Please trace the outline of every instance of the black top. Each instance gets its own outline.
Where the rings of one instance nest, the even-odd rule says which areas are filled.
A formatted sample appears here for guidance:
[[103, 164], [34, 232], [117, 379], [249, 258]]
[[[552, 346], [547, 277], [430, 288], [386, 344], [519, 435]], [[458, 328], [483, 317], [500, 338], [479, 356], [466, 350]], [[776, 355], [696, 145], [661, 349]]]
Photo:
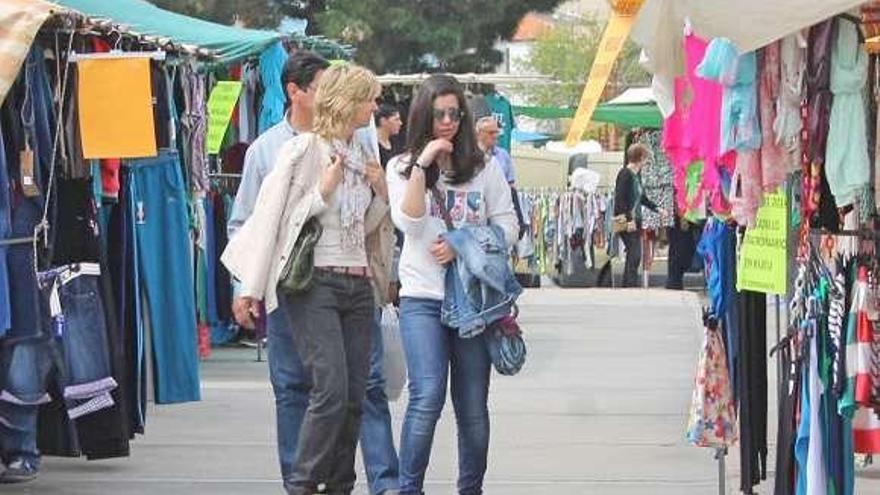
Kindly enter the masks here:
[[384, 170], [387, 168], [387, 164], [389, 163], [391, 159], [400, 154], [401, 154], [401, 150], [395, 145], [392, 139], [391, 148], [386, 149], [381, 143], [379, 143], [380, 163]]
[[615, 190], [614, 216], [625, 214], [628, 221], [636, 220], [638, 224], [641, 219], [640, 212], [635, 208], [637, 200], [640, 206], [644, 206], [655, 212], [658, 210], [658, 206], [645, 195], [640, 176], [625, 166], [620, 171], [617, 176]]

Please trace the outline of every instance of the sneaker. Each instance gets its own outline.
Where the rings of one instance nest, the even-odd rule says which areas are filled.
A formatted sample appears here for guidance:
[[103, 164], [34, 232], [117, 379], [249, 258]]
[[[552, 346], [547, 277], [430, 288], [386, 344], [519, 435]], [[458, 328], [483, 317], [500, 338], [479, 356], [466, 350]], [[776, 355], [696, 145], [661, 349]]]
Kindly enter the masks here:
[[11, 462], [6, 469], [0, 476], [0, 484], [9, 484], [29, 482], [37, 478], [38, 468], [32, 463], [20, 458]]

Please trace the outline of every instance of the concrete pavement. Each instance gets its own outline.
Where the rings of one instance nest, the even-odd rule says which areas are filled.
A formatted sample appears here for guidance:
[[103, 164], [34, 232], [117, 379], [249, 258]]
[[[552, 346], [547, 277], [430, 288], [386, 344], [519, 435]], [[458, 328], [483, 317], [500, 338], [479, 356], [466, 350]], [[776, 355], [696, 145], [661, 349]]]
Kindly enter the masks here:
[[[698, 301], [694, 294], [662, 291], [543, 289], [527, 292], [522, 301], [522, 317], [530, 352], [526, 369], [516, 378], [494, 376], [491, 395], [492, 447], [485, 491], [488, 495], [553, 494], [646, 495], [666, 492], [678, 495], [709, 495], [718, 493], [718, 469], [711, 452], [685, 444], [684, 432], [701, 332]], [[274, 411], [266, 364], [256, 362], [254, 349], [217, 349], [203, 367], [203, 402], [150, 408], [146, 435], [134, 441], [131, 458], [101, 462], [47, 458], [40, 479], [31, 485], [0, 488], [3, 493], [65, 494], [281, 494], [274, 445]], [[452, 409], [449, 403], [437, 432], [426, 491], [430, 494], [454, 494], [456, 443]], [[858, 493], [880, 493], [880, 468], [859, 472]], [[738, 493], [738, 461], [735, 454], [728, 460], [727, 493]], [[406, 396], [393, 405], [395, 432], [399, 432]], [[759, 486], [758, 493], [772, 493], [772, 481]], [[776, 423], [771, 391], [771, 427]], [[366, 493], [361, 483], [356, 493]], [[771, 360], [771, 383], [775, 368]], [[769, 438], [776, 439], [773, 426]]]

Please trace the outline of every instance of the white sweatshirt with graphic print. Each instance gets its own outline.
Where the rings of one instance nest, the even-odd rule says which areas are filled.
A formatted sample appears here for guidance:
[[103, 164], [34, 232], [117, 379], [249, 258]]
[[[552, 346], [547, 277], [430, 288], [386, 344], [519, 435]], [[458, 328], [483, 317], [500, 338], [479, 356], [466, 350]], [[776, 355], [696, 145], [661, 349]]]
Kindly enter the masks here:
[[[400, 173], [408, 166], [410, 159], [408, 155], [401, 155], [392, 159], [387, 166], [387, 175], [392, 219], [396, 226], [404, 233], [405, 239], [399, 266], [399, 274], [401, 285], [400, 297], [444, 300], [444, 285], [445, 266], [438, 263], [430, 253], [431, 246], [448, 229], [430, 191], [425, 196], [427, 214], [421, 218], [412, 218], [402, 212], [401, 208], [409, 181]], [[509, 247], [516, 243], [519, 226], [513, 204], [510, 187], [499, 166], [493, 159], [467, 183], [458, 185], [447, 184], [441, 179], [438, 186], [447, 203], [447, 208], [455, 226], [493, 224], [502, 227]]]

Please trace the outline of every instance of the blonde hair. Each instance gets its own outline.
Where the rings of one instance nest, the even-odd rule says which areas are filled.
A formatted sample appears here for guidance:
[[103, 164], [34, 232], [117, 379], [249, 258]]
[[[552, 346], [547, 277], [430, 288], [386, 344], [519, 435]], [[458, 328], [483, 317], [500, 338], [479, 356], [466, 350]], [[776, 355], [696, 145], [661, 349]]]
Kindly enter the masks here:
[[325, 138], [338, 138], [343, 137], [350, 126], [360, 104], [376, 99], [381, 94], [381, 86], [376, 77], [371, 71], [358, 65], [347, 63], [342, 63], [330, 67], [325, 70], [318, 83], [314, 103], [314, 124], [313, 129], [315, 133]]

